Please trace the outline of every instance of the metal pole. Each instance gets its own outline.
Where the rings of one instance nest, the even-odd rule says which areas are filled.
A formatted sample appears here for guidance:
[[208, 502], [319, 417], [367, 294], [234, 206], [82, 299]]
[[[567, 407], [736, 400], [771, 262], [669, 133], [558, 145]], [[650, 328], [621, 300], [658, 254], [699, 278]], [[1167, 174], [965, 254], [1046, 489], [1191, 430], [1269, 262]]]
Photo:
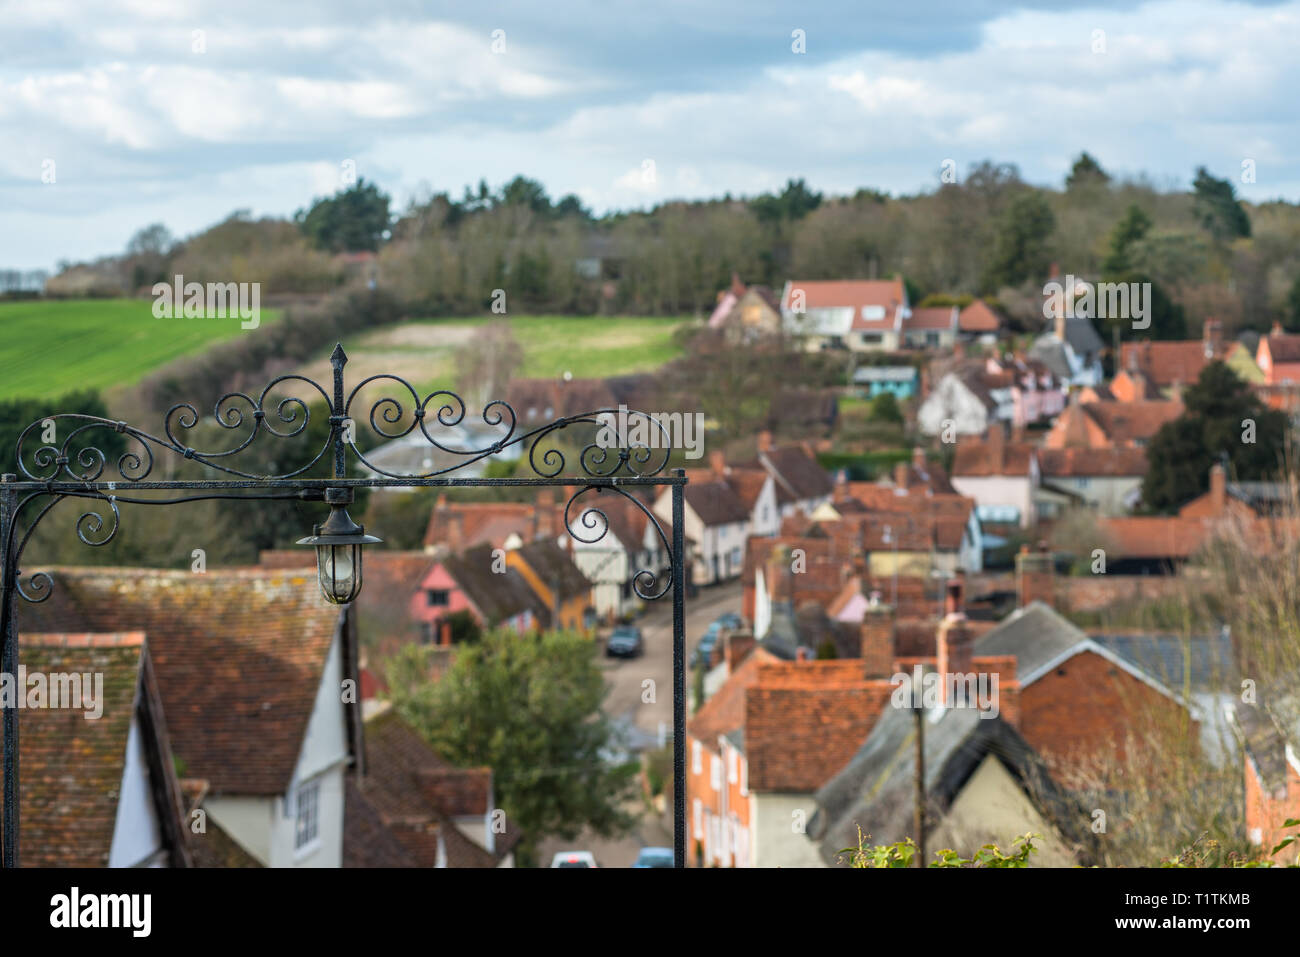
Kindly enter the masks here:
[[920, 706], [919, 701], [914, 699], [915, 749], [914, 800], [914, 826], [917, 844], [916, 867], [925, 868], [926, 844], [924, 807], [925, 797], [924, 774], [924, 709]]
[[332, 422], [334, 445], [334, 469], [335, 477], [340, 479], [346, 477], [344, 414], [344, 395], [343, 368], [348, 360], [340, 342], [331, 354], [331, 363], [333, 371], [334, 417]]
[[[685, 733], [685, 641], [684, 606], [686, 583], [684, 579], [684, 504], [683, 485], [672, 486], [673, 555], [672, 560], [673, 590], [673, 699], [674, 772], [673, 777], [674, 801], [674, 867], [683, 869], [686, 860]], [[686, 470], [679, 468], [671, 470], [675, 476], [683, 477]]]
[[[0, 479], [0, 542], [4, 549], [2, 574], [3, 582], [0, 587], [0, 631], [3, 637], [3, 650], [0, 656], [0, 672], [9, 677], [18, 693], [22, 693], [17, 684], [18, 666], [18, 639], [14, 601], [14, 589], [17, 572], [13, 558], [14, 553], [12, 527], [15, 519], [16, 493], [10, 485], [17, 477], [12, 474], [4, 474]], [[3, 845], [0, 864], [4, 868], [17, 868], [19, 860], [19, 743], [18, 712], [16, 699], [13, 707], [0, 708], [3, 712]]]

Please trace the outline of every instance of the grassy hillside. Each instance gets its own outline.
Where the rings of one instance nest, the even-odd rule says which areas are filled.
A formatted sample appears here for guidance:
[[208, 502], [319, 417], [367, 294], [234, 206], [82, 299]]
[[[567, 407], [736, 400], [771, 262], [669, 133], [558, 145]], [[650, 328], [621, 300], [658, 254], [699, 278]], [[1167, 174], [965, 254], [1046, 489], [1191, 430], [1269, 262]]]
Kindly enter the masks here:
[[[256, 329], [241, 330], [239, 318], [207, 319], [158, 319], [152, 315], [152, 300], [27, 301], [0, 303], [0, 398], [29, 397], [44, 398], [60, 396], [74, 389], [95, 388], [106, 392], [119, 385], [131, 385], [156, 368], [176, 358], [202, 351], [211, 344], [240, 335], [257, 335]], [[262, 309], [262, 324], [278, 318], [278, 310]]]
[[[524, 351], [524, 365], [518, 374], [523, 377], [557, 377], [568, 371], [578, 378], [597, 377], [653, 370], [679, 355], [672, 332], [686, 320], [676, 318], [615, 317], [511, 316], [512, 333]], [[344, 344], [349, 357], [347, 373], [351, 383], [380, 372], [398, 373], [422, 389], [453, 386], [456, 379], [455, 351], [471, 336], [476, 328], [493, 320], [485, 317], [413, 320], [374, 330]], [[326, 353], [299, 371], [318, 381], [327, 381], [330, 370]]]

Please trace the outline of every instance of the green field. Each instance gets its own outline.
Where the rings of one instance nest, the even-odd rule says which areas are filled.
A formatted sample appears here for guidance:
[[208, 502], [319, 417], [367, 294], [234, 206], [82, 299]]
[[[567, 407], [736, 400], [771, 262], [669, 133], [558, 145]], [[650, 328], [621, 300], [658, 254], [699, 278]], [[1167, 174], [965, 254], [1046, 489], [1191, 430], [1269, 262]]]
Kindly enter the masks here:
[[[29, 301], [0, 303], [0, 398], [28, 397], [54, 398], [76, 389], [95, 388], [105, 393], [116, 386], [133, 384], [160, 366], [181, 356], [202, 352], [209, 345], [241, 335], [256, 335], [256, 329], [241, 330], [239, 318], [204, 319], [192, 318], [158, 319], [152, 313], [152, 300]], [[278, 310], [262, 309], [262, 324], [278, 318]]]
[[[518, 377], [561, 377], [566, 371], [578, 378], [595, 378], [653, 370], [681, 354], [673, 339], [674, 330], [688, 320], [677, 318], [625, 317], [514, 316], [508, 319], [514, 336], [522, 348], [525, 358]], [[472, 318], [416, 319], [370, 330], [344, 343], [349, 358], [347, 373], [352, 382], [384, 371], [402, 376], [421, 389], [452, 386], [456, 380], [455, 353], [479, 327], [494, 320], [485, 316]], [[321, 382], [329, 377], [328, 349], [298, 372]]]
[[[53, 398], [75, 389], [95, 388], [110, 397], [117, 388], [133, 385], [158, 368], [179, 357], [200, 353], [212, 344], [258, 331], [240, 329], [239, 319], [157, 319], [152, 314], [152, 300], [91, 300], [83, 301], [25, 301], [0, 304], [0, 398]], [[517, 374], [526, 377], [557, 377], [568, 371], [576, 377], [598, 377], [652, 370], [679, 355], [672, 333], [684, 320], [671, 318], [520, 316], [508, 319], [524, 354], [524, 364]], [[456, 378], [455, 350], [491, 317], [410, 320], [357, 334], [344, 343], [349, 356], [348, 376], [352, 383], [377, 372], [395, 372], [422, 388], [449, 386]], [[300, 371], [322, 382], [329, 381], [329, 346]], [[262, 324], [278, 318], [278, 310], [263, 309]]]

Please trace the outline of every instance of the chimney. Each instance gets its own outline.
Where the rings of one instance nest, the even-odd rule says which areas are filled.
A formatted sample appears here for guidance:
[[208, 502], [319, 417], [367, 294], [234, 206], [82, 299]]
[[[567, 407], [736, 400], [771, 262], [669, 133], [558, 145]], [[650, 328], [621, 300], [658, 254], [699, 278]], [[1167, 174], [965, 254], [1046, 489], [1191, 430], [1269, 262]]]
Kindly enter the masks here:
[[912, 466], [918, 471], [925, 471], [927, 463], [926, 452], [924, 448], [918, 446], [913, 448], [912, 453]]
[[963, 594], [964, 590], [964, 580], [960, 577], [948, 581], [945, 588], [944, 603], [944, 615], [964, 614]]
[[731, 279], [731, 292], [738, 298], [745, 294], [746, 288], [740, 279], [738, 273], [733, 272]]
[[1222, 516], [1226, 510], [1226, 471], [1222, 463], [1215, 463], [1210, 470], [1210, 495], [1215, 515]]
[[1218, 319], [1207, 318], [1204, 324], [1203, 335], [1208, 355], [1216, 355], [1220, 352], [1222, 325]]
[[993, 474], [1001, 474], [1004, 457], [1004, 445], [1005, 435], [1003, 427], [999, 422], [995, 421], [989, 427], [988, 439], [991, 463], [993, 470]]
[[1051, 608], [1054, 604], [1055, 592], [1053, 556], [1044, 543], [1040, 542], [1037, 550], [1031, 551], [1028, 545], [1024, 545], [1016, 558], [1017, 607], [1023, 608], [1038, 599]]
[[760, 453], [765, 453], [771, 451], [772, 445], [772, 436], [770, 431], [765, 429], [759, 432], [757, 448]]
[[848, 501], [851, 497], [848, 482], [846, 469], [841, 469], [836, 472], [832, 496], [833, 502], [840, 503]]
[[462, 512], [458, 509], [449, 509], [447, 517], [446, 544], [452, 551], [457, 553], [462, 549], [464, 541], [464, 517]]
[[752, 634], [747, 632], [729, 634], [726, 639], [726, 648], [725, 655], [728, 675], [734, 674], [738, 667], [753, 650], [756, 645], [756, 640]]
[[892, 672], [896, 655], [894, 610], [889, 606], [879, 604], [867, 608], [860, 626], [860, 656], [864, 662], [864, 677], [869, 678], [888, 678]]
[[720, 450], [712, 450], [709, 454], [710, 469], [715, 479], [724, 479], [726, 472], [725, 453]]
[[1276, 336], [1281, 336], [1283, 333], [1283, 329], [1279, 321], [1275, 321], [1271, 328], [1271, 335]]
[[937, 641], [937, 666], [940, 679], [941, 694], [945, 705], [951, 705], [947, 698], [952, 683], [947, 679], [951, 675], [965, 675], [973, 672], [973, 655], [974, 633], [969, 627], [967, 619], [962, 613], [948, 614], [940, 623]]
[[553, 539], [558, 536], [560, 531], [557, 527], [554, 495], [551, 489], [544, 488], [539, 490], [535, 499], [534, 512], [534, 531], [536, 539]]
[[906, 490], [908, 486], [909, 472], [910, 468], [908, 462], [903, 461], [895, 463], [893, 474], [893, 480], [896, 487], [902, 490]]
[[1055, 262], [1051, 262], [1049, 270], [1049, 279], [1058, 279], [1060, 275], [1059, 264]]

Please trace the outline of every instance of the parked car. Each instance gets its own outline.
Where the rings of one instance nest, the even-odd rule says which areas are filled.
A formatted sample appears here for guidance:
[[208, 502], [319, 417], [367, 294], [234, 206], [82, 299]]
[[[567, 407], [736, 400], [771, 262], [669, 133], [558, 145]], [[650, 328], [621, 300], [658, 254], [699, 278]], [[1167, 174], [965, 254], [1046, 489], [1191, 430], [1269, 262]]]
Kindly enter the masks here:
[[591, 852], [585, 851], [564, 851], [554, 854], [551, 868], [594, 868], [598, 866]]
[[674, 868], [674, 852], [672, 848], [658, 847], [643, 847], [640, 851], [637, 858], [632, 867], [637, 868]]
[[734, 630], [743, 627], [743, 620], [741, 616], [734, 612], [725, 612], [716, 619], [715, 623], [721, 625], [721, 627]]
[[643, 637], [640, 629], [633, 626], [618, 626], [612, 633], [606, 643], [606, 657], [635, 657], [644, 653]]

